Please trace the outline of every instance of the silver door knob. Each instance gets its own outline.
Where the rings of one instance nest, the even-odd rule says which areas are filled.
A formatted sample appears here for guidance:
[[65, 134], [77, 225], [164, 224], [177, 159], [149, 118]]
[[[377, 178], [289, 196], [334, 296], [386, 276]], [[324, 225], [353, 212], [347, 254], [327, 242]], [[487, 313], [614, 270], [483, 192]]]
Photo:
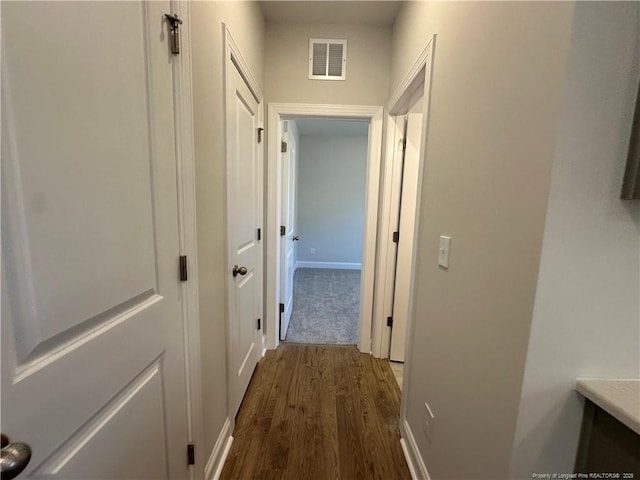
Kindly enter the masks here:
[[245, 267], [238, 267], [238, 265], [234, 265], [232, 272], [233, 276], [234, 277], [235, 277], [239, 274], [242, 275], [246, 275], [247, 273], [247, 268]]
[[20, 474], [27, 466], [31, 458], [31, 448], [25, 443], [16, 442], [10, 443], [9, 439], [5, 434], [1, 434], [1, 441], [0, 462], [0, 474], [2, 480], [11, 480]]
[[299, 240], [299, 236], [295, 235], [297, 236], [293, 236], [292, 239], [293, 241], [297, 241]]

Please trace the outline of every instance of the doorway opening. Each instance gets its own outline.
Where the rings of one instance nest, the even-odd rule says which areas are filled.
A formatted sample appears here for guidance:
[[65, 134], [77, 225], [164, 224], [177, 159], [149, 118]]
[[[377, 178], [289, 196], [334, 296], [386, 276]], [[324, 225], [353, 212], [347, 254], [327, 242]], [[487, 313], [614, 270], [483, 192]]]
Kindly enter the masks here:
[[282, 122], [283, 142], [281, 146], [282, 168], [282, 218], [286, 226], [281, 232], [281, 289], [280, 340], [292, 343], [351, 345], [357, 344], [360, 307], [361, 276], [365, 211], [369, 120], [297, 117]]
[[[267, 235], [267, 271], [266, 294], [267, 301], [266, 348], [275, 349], [281, 341], [305, 343], [356, 344], [361, 352], [370, 353], [381, 153], [382, 107], [323, 105], [269, 104], [269, 145], [267, 213], [267, 223], [271, 228]], [[359, 158], [347, 165], [348, 149], [360, 152]], [[340, 144], [350, 144], [349, 148], [338, 148]]]
[[399, 146], [392, 159], [393, 169], [391, 188], [391, 213], [390, 226], [392, 230], [393, 245], [388, 252], [388, 260], [391, 264], [386, 284], [390, 292], [390, 304], [391, 320], [387, 324], [390, 328], [388, 354], [392, 370], [401, 389], [403, 380], [407, 331], [409, 316], [409, 296], [411, 291], [412, 275], [412, 268], [414, 261], [414, 242], [419, 193], [420, 150], [422, 138], [423, 112], [423, 94], [408, 107], [407, 114], [394, 116], [391, 123], [395, 123], [397, 134], [401, 134]]

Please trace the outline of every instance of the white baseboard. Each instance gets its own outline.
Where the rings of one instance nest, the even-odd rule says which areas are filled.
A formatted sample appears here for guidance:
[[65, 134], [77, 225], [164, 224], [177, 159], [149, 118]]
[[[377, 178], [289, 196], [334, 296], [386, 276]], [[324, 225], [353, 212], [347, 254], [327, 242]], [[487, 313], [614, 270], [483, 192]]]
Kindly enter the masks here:
[[233, 439], [231, 435], [232, 431], [232, 425], [231, 420], [227, 418], [205, 466], [205, 480], [216, 480], [220, 477], [225, 461], [230, 449]]
[[406, 419], [401, 424], [401, 433], [402, 437], [400, 441], [401, 445], [412, 479], [417, 480], [431, 480], [423, 459], [418, 449], [414, 436]]
[[307, 268], [330, 269], [360, 270], [361, 270], [363, 264], [359, 263], [335, 262], [324, 262], [302, 261], [297, 261], [294, 269], [301, 268]]

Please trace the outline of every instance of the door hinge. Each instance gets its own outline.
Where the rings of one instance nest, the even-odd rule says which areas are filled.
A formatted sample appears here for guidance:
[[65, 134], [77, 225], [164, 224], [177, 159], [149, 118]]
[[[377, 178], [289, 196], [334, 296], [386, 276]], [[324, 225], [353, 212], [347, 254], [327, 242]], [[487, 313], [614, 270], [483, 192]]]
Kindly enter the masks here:
[[184, 22], [178, 15], [174, 14], [164, 14], [169, 24], [170, 32], [170, 45], [172, 54], [180, 54], [180, 33], [179, 26]]
[[260, 330], [261, 330], [261, 320], [259, 317], [257, 320], [257, 329]]
[[261, 239], [261, 228], [257, 228], [257, 240], [260, 241]]
[[389, 327], [393, 327], [393, 317], [389, 316], [388, 318], [387, 316], [387, 326]]
[[280, 236], [285, 236], [286, 234], [286, 226], [280, 226]]
[[262, 139], [262, 133], [264, 130], [264, 128], [257, 128], [257, 142], [260, 143], [261, 143]]
[[406, 138], [401, 138], [399, 141], [398, 150], [401, 151], [405, 151], [407, 142]]
[[279, 306], [279, 311], [281, 314], [284, 313], [285, 309], [285, 305], [284, 303], [280, 303]]
[[283, 141], [281, 141], [281, 152], [283, 153], [287, 152], [287, 143]]
[[397, 232], [393, 232], [393, 239], [392, 239], [394, 243], [398, 243], [399, 241], [399, 231], [395, 231]]
[[187, 266], [188, 264], [186, 255], [181, 255], [179, 258], [179, 269], [180, 281], [184, 281], [183, 282], [188, 280], [188, 268]]
[[188, 465], [195, 465], [195, 446], [192, 442], [187, 445], [187, 455]]

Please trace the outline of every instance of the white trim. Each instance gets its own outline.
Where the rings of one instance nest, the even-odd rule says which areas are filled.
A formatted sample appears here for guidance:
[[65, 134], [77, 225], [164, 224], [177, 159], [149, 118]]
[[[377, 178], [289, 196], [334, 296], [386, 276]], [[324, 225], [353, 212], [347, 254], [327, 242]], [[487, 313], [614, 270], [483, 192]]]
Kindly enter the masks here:
[[432, 63], [433, 53], [433, 49], [435, 41], [435, 35], [433, 35], [410, 69], [405, 75], [389, 100], [387, 106], [390, 115], [397, 115], [402, 109], [411, 106], [406, 103], [415, 95], [416, 85], [416, 80], [420, 87], [425, 79], [425, 77], [419, 75], [427, 63], [427, 59]]
[[[198, 288], [197, 253], [195, 168], [192, 89], [190, 10], [190, 3], [172, 0], [170, 10], [185, 20], [181, 30], [181, 54], [173, 60], [176, 151], [177, 163], [178, 210], [180, 253], [188, 257], [189, 282], [181, 282], [182, 311], [185, 352], [185, 375], [187, 394], [188, 441], [201, 446], [204, 438], [203, 424], [199, 311]], [[196, 464], [191, 468], [190, 479], [203, 479], [203, 468], [202, 461], [196, 457]]]
[[[413, 252], [417, 251], [415, 247], [419, 244], [421, 199], [423, 191], [423, 181], [428, 135], [429, 112], [433, 71], [433, 57], [436, 37], [433, 35], [422, 53], [409, 72], [424, 72], [423, 115], [418, 180], [418, 194], [413, 243]], [[408, 403], [412, 365], [412, 339], [414, 327], [415, 309], [415, 276], [416, 270], [414, 261], [412, 265], [408, 311], [408, 318], [405, 342], [405, 362], [403, 378], [403, 393], [401, 397], [400, 420], [401, 434], [411, 436], [410, 441], [413, 437], [407, 419]], [[416, 81], [407, 75], [401, 84], [409, 86]], [[400, 103], [404, 97], [403, 91], [393, 97]], [[398, 105], [390, 104], [390, 111], [395, 111]], [[414, 441], [412, 447], [421, 459]]]
[[363, 264], [359, 263], [337, 262], [325, 262], [303, 261], [298, 261], [295, 265], [294, 269], [303, 268], [330, 269], [353, 270], [361, 270]]
[[[418, 221], [425, 153], [433, 53], [436, 35], [433, 35], [397, 88], [388, 103], [387, 130], [387, 148], [385, 160], [385, 169], [381, 197], [381, 221], [379, 254], [377, 261], [376, 290], [378, 294], [374, 315], [372, 346], [372, 356], [379, 358], [388, 358], [390, 353], [390, 330], [386, 323], [386, 318], [392, 314], [395, 267], [394, 246], [391, 239], [391, 232], [395, 229], [394, 222], [398, 221], [398, 212], [393, 211], [399, 200], [393, 196], [398, 194], [397, 185], [396, 150], [397, 139], [402, 135], [401, 127], [395, 120], [397, 116], [406, 114], [419, 97], [423, 96], [423, 118], [419, 167], [417, 207], [412, 251], [416, 252], [417, 238], [419, 228]], [[412, 291], [409, 300], [409, 317], [406, 334], [407, 340], [411, 335], [411, 322], [413, 295]], [[411, 275], [412, 290], [415, 281], [415, 264], [413, 264]], [[408, 344], [405, 340], [406, 359], [409, 357]], [[405, 364], [405, 372], [409, 369]]]
[[412, 431], [406, 419], [400, 426], [402, 437], [400, 441], [401, 445], [412, 479], [417, 480], [430, 480], [429, 474], [423, 459], [420, 453]]
[[260, 103], [262, 102], [263, 94], [261, 89], [250, 69], [234, 39], [225, 23], [223, 23], [225, 45], [225, 64], [227, 58], [230, 58], [233, 63], [237, 68], [241, 76], [245, 81], [255, 99]]
[[232, 425], [231, 420], [227, 418], [206, 463], [204, 470], [204, 476], [205, 480], [217, 480], [220, 476], [233, 441], [232, 432]]
[[408, 449], [409, 448], [403, 438], [401, 438], [400, 443], [406, 463], [410, 473], [412, 480], [418, 480], [418, 477], [415, 466], [410, 453]]
[[320, 104], [293, 104], [271, 103], [268, 107], [268, 136], [267, 219], [265, 237], [267, 244], [267, 267], [265, 279], [267, 286], [266, 308], [267, 348], [274, 349], [279, 345], [279, 329], [278, 325], [280, 289], [279, 285], [280, 253], [280, 239], [277, 227], [280, 223], [281, 188], [280, 181], [280, 122], [282, 118], [300, 117], [357, 118], [370, 120], [365, 210], [361, 292], [360, 324], [358, 347], [361, 352], [367, 353], [371, 352], [371, 336], [375, 269], [379, 187], [382, 141], [383, 107], [377, 106], [326, 105]]

